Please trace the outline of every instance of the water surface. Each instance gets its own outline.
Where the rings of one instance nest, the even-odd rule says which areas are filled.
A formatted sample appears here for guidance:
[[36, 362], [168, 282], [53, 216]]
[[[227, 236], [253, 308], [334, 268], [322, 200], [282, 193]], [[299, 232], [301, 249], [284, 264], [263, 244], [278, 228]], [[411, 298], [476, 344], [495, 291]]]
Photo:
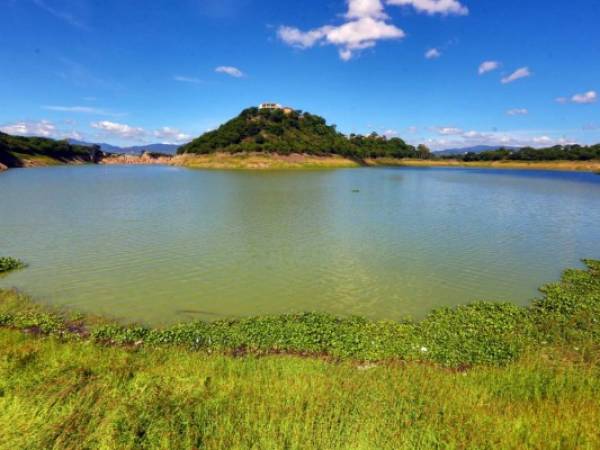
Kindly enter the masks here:
[[196, 318], [207, 319], [312, 310], [390, 319], [421, 316], [434, 307], [480, 300], [508, 300], [524, 304], [536, 295], [538, 286], [557, 279], [564, 268], [579, 265], [580, 258], [600, 258], [600, 176], [586, 173], [476, 169], [430, 169], [396, 168], [274, 172], [198, 171], [162, 166], [89, 166], [10, 170], [0, 175], [0, 254], [23, 258], [31, 267], [0, 279], [0, 287], [17, 287], [40, 300], [123, 318], [163, 323]]

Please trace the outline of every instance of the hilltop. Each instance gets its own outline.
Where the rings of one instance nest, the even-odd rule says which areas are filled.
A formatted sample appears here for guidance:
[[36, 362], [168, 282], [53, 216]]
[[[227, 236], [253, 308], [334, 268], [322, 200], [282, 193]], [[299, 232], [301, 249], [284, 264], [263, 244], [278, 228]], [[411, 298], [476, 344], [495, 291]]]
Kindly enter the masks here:
[[354, 135], [347, 136], [337, 131], [336, 126], [327, 123], [323, 117], [298, 110], [278, 108], [270, 109], [253, 107], [244, 110], [236, 117], [222, 125], [218, 129], [208, 132], [178, 149], [178, 154], [207, 154], [219, 152], [230, 153], [275, 153], [279, 155], [302, 154], [321, 156], [339, 155], [348, 158], [359, 159], [383, 157], [400, 158], [412, 158], [425, 157], [423, 150], [407, 144], [400, 138], [388, 138], [374, 133], [368, 136]]

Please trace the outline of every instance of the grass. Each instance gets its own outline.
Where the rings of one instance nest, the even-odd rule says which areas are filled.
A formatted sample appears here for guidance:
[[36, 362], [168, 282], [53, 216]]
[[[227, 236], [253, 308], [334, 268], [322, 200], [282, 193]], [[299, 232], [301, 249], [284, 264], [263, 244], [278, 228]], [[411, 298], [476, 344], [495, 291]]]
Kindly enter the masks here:
[[158, 348], [104, 348], [85, 342], [63, 342], [55, 338], [36, 339], [14, 332], [0, 330], [0, 424], [2, 448], [78, 449], [82, 448], [249, 449], [391, 449], [484, 448], [592, 449], [600, 447], [597, 425], [600, 421], [598, 360], [584, 361], [579, 355], [567, 360], [563, 354], [544, 351], [504, 368], [482, 366], [466, 372], [447, 371], [434, 366], [396, 363], [370, 367], [348, 362], [333, 364], [321, 360], [284, 356], [234, 358]]
[[21, 269], [26, 267], [25, 263], [15, 258], [9, 257], [0, 257], [0, 274], [6, 273], [15, 270]]
[[543, 287], [541, 297], [525, 308], [507, 304], [482, 303], [436, 310], [421, 322], [371, 322], [358, 318], [341, 319], [321, 314], [263, 317], [208, 323], [198, 322], [162, 329], [122, 325], [66, 311], [51, 311], [12, 291], [0, 291], [0, 448], [132, 448], [383, 449], [480, 448], [599, 449], [600, 443], [600, 311], [600, 261], [587, 261], [588, 270], [567, 270], [560, 282]]
[[207, 169], [221, 169], [238, 170], [242, 169], [263, 170], [311, 169], [323, 169], [360, 167], [357, 162], [338, 156], [329, 156], [323, 157], [311, 155], [284, 155], [260, 153], [240, 153], [236, 154], [222, 153], [214, 153], [205, 155], [184, 155], [176, 156], [173, 161], [175, 164], [190, 168]]

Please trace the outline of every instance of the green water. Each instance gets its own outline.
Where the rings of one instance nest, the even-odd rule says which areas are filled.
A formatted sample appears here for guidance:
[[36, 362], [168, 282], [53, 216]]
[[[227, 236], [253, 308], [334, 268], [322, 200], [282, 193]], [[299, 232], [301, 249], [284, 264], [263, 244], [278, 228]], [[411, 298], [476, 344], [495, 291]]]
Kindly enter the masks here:
[[411, 169], [407, 168], [269, 172], [201, 171], [155, 166], [120, 167], [88, 166], [13, 170], [0, 174], [0, 255], [16, 256], [30, 263], [30, 268], [0, 278], [0, 287], [16, 287], [43, 301], [123, 318], [162, 323], [198, 318], [204, 319], [313, 310], [381, 318], [420, 317], [433, 307], [479, 300], [510, 300], [523, 304], [536, 295], [536, 287], [556, 279], [564, 268], [578, 265], [579, 258], [600, 258], [600, 176], [578, 173], [459, 169]]

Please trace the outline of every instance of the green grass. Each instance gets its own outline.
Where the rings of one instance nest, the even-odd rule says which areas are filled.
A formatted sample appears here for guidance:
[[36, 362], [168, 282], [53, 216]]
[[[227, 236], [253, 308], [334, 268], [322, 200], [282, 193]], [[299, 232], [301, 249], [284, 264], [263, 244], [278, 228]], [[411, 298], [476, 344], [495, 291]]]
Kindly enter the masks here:
[[180, 448], [335, 449], [528, 448], [551, 449], [592, 449], [600, 447], [597, 425], [600, 421], [600, 383], [598, 359], [587, 360], [578, 352], [559, 352], [548, 348], [505, 367], [479, 366], [468, 371], [451, 371], [429, 365], [390, 363], [371, 367], [349, 362], [335, 364], [317, 359], [282, 356], [232, 358], [228, 356], [195, 353], [179, 349], [102, 347], [86, 342], [65, 342], [56, 338], [37, 339], [12, 331], [0, 330], [0, 448], [78, 448]]
[[342, 319], [320, 314], [263, 317], [210, 323], [198, 322], [162, 329], [126, 326], [68, 312], [51, 311], [12, 291], [0, 291], [0, 448], [125, 448], [390, 449], [470, 448], [485, 449], [600, 449], [600, 302], [600, 262], [588, 260], [588, 270], [567, 270], [560, 282], [542, 288], [542, 296], [526, 308], [505, 304], [483, 303], [434, 311], [422, 322], [371, 322], [356, 318]]

